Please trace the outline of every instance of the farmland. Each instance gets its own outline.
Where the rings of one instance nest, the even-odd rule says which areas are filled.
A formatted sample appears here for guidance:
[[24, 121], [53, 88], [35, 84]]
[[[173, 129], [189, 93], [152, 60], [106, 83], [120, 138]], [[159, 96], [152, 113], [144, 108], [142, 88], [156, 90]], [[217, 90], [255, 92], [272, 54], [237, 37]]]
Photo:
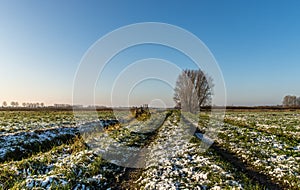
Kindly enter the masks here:
[[[210, 113], [201, 113], [197, 115], [186, 113], [181, 113], [177, 110], [159, 111], [155, 110], [149, 119], [142, 121], [133, 118], [129, 112], [119, 112], [117, 116], [118, 123], [112, 111], [100, 111], [96, 120], [89, 111], [82, 111], [82, 117], [78, 119], [71, 111], [0, 111], [0, 189], [109, 189], [277, 189], [300, 189], [300, 112], [296, 111], [227, 111], [223, 123], [213, 118]], [[217, 138], [213, 141], [209, 136], [212, 131], [212, 126], [218, 126], [213, 128]], [[146, 147], [149, 151], [141, 156], [139, 150]], [[197, 128], [195, 136], [192, 127]], [[126, 151], [121, 151], [123, 147], [127, 147]], [[139, 164], [143, 164], [143, 168], [138, 168]]]

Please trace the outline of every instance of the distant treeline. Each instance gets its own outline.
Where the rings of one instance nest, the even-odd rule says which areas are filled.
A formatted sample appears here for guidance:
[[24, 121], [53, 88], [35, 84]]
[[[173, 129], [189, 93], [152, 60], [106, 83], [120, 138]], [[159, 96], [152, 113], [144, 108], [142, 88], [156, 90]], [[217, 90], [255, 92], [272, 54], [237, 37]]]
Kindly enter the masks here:
[[295, 96], [291, 95], [286, 95], [283, 99], [282, 105], [284, 106], [282, 107], [300, 107], [300, 97]]
[[46, 106], [44, 107], [31, 108], [27, 107], [0, 107], [0, 111], [71, 111], [75, 110], [90, 111], [95, 111], [93, 110], [100, 111], [113, 111], [113, 109], [111, 108], [105, 108], [85, 107], [81, 108], [65, 107], [67, 108], [59, 107], [50, 106]]
[[[116, 107], [114, 108], [102, 106], [89, 106], [85, 107], [81, 106], [73, 106], [69, 105], [67, 106], [53, 106], [25, 107], [17, 106], [19, 107], [13, 106], [15, 107], [9, 106], [4, 106], [0, 107], [0, 110], [5, 111], [71, 111], [75, 110], [92, 111], [130, 111], [132, 112], [133, 107]], [[212, 109], [217, 110], [233, 110], [237, 111], [242, 110], [240, 111], [254, 110], [252, 111], [259, 110], [263, 110], [270, 111], [274, 110], [283, 111], [300, 110], [300, 106], [297, 106], [278, 105], [274, 106], [203, 106], [200, 108], [200, 112], [203, 111], [211, 111]], [[181, 110], [181, 108], [175, 107], [173, 108], [166, 108], [166, 110]], [[152, 108], [150, 109], [154, 109], [156, 108]], [[155, 109], [159, 109], [161, 108], [157, 108]]]
[[20, 105], [18, 101], [13, 101], [9, 103], [11, 104], [9, 104], [5, 101], [3, 101], [2, 106], [3, 107], [11, 107], [16, 108], [20, 107], [33, 108], [38, 108], [43, 107], [45, 106], [43, 102], [40, 103], [40, 102], [31, 103], [30, 101], [30, 103], [26, 102], [24, 102], [21, 104]]

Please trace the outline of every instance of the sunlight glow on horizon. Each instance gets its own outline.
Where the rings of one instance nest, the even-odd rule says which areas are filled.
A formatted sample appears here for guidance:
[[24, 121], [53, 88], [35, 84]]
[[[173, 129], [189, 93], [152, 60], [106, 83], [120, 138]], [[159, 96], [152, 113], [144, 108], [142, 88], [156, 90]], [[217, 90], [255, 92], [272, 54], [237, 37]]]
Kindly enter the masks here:
[[[72, 94], [74, 78], [82, 57], [91, 45], [104, 35], [120, 27], [134, 23], [151, 21], [169, 23], [183, 28], [191, 32], [204, 42], [214, 55], [223, 73], [227, 90], [227, 105], [279, 105], [286, 94], [300, 95], [299, 83], [300, 57], [299, 51], [300, 47], [300, 24], [298, 20], [300, 13], [298, 9], [300, 2], [296, 1], [284, 2], [262, 1], [240, 1], [234, 0], [230, 2], [212, 1], [191, 2], [187, 3], [170, 1], [137, 2], [132, 3], [116, 1], [102, 2], [93, 1], [88, 3], [53, 1], [45, 1], [38, 3], [34, 1], [3, 1], [0, 8], [0, 77], [0, 107], [5, 100], [9, 105], [11, 101], [26, 102], [42, 102], [49, 106], [56, 103], [67, 104], [72, 104]], [[141, 47], [139, 54], [134, 52], [134, 49], [128, 51], [126, 55], [116, 58], [114, 65], [109, 68], [102, 81], [108, 81], [106, 85], [110, 85], [115, 72], [136, 59], [153, 57], [165, 59], [178, 64], [183, 68], [190, 67], [190, 62], [174, 52], [158, 48]], [[109, 96], [106, 92], [96, 91], [96, 96], [103, 92], [102, 96]], [[98, 101], [99, 105], [104, 105], [108, 102]], [[165, 105], [171, 105], [170, 101]]]

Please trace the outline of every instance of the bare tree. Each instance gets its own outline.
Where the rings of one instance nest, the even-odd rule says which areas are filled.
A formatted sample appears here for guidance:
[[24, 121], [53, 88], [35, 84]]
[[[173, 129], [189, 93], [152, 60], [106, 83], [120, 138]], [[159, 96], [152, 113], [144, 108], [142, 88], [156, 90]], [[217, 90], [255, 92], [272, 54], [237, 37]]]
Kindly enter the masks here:
[[283, 102], [282, 103], [284, 107], [288, 107], [289, 105], [289, 103], [290, 95], [286, 95], [283, 99]]
[[13, 107], [15, 106], [15, 102], [13, 100], [11, 103], [12, 108]]
[[19, 104], [16, 100], [15, 105], [16, 108], [17, 106], [18, 108]]
[[283, 102], [282, 103], [284, 107], [288, 107], [289, 105], [289, 103], [290, 95], [286, 95], [283, 99]]
[[300, 107], [300, 97], [297, 97], [296, 102], [296, 106], [299, 107]]
[[26, 103], [24, 101], [22, 104], [23, 107], [26, 107]]
[[7, 102], [5, 100], [2, 105], [4, 107], [8, 106], [7, 105]]
[[211, 103], [212, 91], [213, 84], [212, 83], [212, 78], [205, 75], [203, 71], [199, 69], [200, 70], [184, 70], [179, 76], [177, 80], [175, 89], [174, 100], [176, 103], [177, 107], [180, 107], [183, 111], [187, 111], [193, 113], [199, 111], [201, 106], [209, 105]]
[[295, 96], [288, 95], [284, 97], [283, 102], [283, 106], [286, 107], [293, 107], [297, 106], [297, 97]]

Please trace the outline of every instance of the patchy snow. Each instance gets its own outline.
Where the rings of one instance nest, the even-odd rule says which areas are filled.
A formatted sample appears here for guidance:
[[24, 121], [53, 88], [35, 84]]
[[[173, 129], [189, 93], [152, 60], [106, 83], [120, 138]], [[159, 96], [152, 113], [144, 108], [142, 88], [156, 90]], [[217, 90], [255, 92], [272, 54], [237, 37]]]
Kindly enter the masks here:
[[[176, 116], [175, 118], [168, 120], [159, 131], [157, 139], [150, 144], [150, 152], [147, 158], [146, 168], [141, 177], [137, 181], [143, 189], [207, 189], [210, 185], [210, 187], [219, 185], [220, 186], [234, 187], [240, 190], [242, 186], [239, 182], [234, 183], [228, 179], [233, 179], [233, 175], [228, 171], [224, 171], [224, 168], [215, 163], [214, 155], [209, 156], [203, 152], [206, 150], [196, 144], [192, 144], [186, 141], [186, 127], [184, 123], [178, 122]], [[211, 176], [218, 176], [218, 180], [213, 179]], [[206, 138], [205, 135], [200, 135], [202, 140]]]

